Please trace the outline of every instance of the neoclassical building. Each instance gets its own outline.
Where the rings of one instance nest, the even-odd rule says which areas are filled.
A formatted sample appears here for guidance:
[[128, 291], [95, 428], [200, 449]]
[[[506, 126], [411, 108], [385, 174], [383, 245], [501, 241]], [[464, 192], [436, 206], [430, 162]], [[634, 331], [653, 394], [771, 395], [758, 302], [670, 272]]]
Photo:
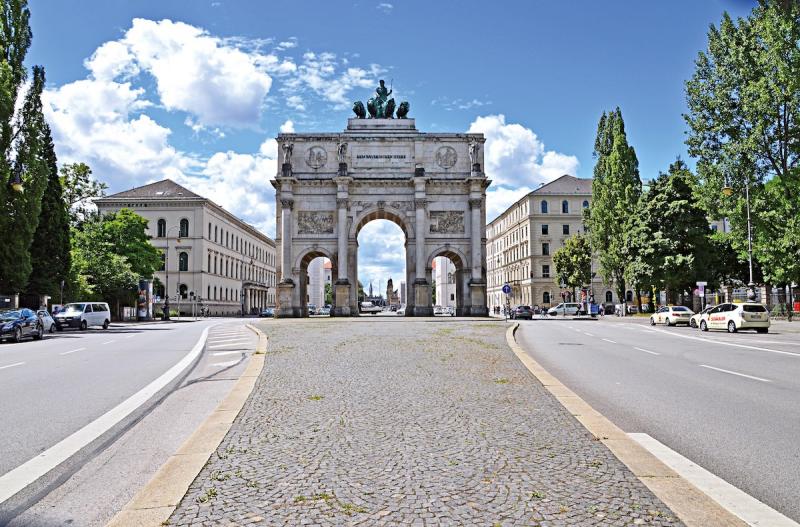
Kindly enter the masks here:
[[[584, 232], [583, 210], [589, 207], [592, 197], [592, 180], [565, 175], [525, 195], [487, 225], [487, 258], [489, 307], [504, 306], [507, 301], [501, 287], [507, 282], [511, 288], [509, 304], [552, 307], [561, 301], [561, 290], [555, 279], [556, 274], [552, 256], [571, 235]], [[611, 304], [620, 302], [612, 287], [604, 283], [597, 272], [597, 264], [593, 261], [593, 271], [598, 275], [591, 281], [597, 303]]]
[[154, 274], [162, 284], [162, 289], [153, 293], [160, 297], [159, 304], [163, 304], [165, 293], [170, 293], [170, 309], [179, 309], [182, 314], [189, 314], [200, 305], [208, 309], [211, 315], [236, 315], [256, 312], [261, 308], [275, 305], [276, 266], [276, 246], [273, 240], [213, 202], [168, 179], [167, 179], [94, 200], [101, 214], [128, 208], [147, 219], [151, 243], [163, 252], [164, 267]]

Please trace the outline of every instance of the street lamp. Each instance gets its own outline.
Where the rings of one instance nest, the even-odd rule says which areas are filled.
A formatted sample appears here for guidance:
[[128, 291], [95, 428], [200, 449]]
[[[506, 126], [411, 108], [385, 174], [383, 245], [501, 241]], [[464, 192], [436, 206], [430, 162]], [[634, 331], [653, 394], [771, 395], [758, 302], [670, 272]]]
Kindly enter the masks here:
[[22, 177], [22, 168], [21, 164], [16, 164], [12, 173], [11, 177], [9, 181], [9, 185], [13, 191], [20, 193], [24, 190], [23, 186]]
[[[243, 318], [245, 315], [245, 274], [243, 268], [240, 277], [241, 275], [241, 287], [240, 291], [241, 303], [241, 312]], [[249, 265], [252, 266], [254, 262], [254, 258], [250, 258]]]
[[[178, 226], [173, 226], [167, 230], [166, 235], [165, 269], [165, 292], [164, 315], [163, 320], [170, 320], [169, 307], [169, 239], [169, 235], [172, 230], [181, 228]], [[176, 239], [176, 243], [180, 243], [180, 235]]]
[[[756, 296], [755, 291], [755, 286], [753, 278], [752, 236], [752, 229], [750, 209], [749, 182], [749, 176], [745, 180], [746, 211], [747, 219], [748, 256], [749, 270], [748, 297], [749, 302], [755, 301]], [[724, 196], [729, 197], [733, 195], [734, 189], [726, 183], [722, 190]]]

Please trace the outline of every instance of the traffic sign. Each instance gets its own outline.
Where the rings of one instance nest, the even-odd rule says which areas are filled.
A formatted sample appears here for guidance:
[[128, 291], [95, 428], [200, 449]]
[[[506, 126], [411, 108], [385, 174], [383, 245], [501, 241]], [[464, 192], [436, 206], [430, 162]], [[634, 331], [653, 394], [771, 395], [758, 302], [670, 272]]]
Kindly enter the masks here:
[[507, 295], [511, 293], [511, 287], [508, 283], [504, 284], [502, 288], [502, 292]]

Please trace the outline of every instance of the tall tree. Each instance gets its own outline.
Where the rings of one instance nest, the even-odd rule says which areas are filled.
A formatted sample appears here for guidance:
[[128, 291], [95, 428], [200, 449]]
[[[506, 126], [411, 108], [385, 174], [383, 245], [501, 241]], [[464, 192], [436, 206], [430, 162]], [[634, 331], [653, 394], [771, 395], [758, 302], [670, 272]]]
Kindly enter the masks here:
[[[689, 127], [688, 145], [690, 154], [697, 157], [703, 206], [716, 218], [729, 218], [733, 229], [732, 244], [743, 260], [747, 256], [747, 236], [745, 194], [749, 185], [754, 233], [754, 255], [759, 260], [766, 280], [780, 283], [800, 280], [800, 233], [795, 219], [800, 215], [800, 201], [796, 198], [800, 183], [800, 45], [800, 1], [760, 0], [749, 16], [735, 21], [725, 12], [719, 27], [712, 25], [708, 31], [708, 50], [699, 53], [694, 74], [686, 84], [688, 112], [684, 117]], [[721, 192], [726, 185], [734, 189], [734, 198], [723, 198]], [[778, 254], [772, 249], [782, 247]]]
[[592, 275], [592, 258], [591, 247], [588, 238], [580, 234], [575, 234], [567, 239], [562, 247], [557, 250], [553, 256], [553, 263], [556, 271], [555, 282], [559, 285], [563, 283], [569, 288], [574, 289], [590, 283]]
[[626, 291], [625, 271], [631, 261], [625, 246], [625, 238], [632, 214], [636, 207], [641, 191], [641, 181], [638, 168], [638, 160], [633, 147], [628, 144], [624, 123], [620, 109], [616, 107], [614, 111], [602, 115], [599, 123], [593, 154], [596, 159], [592, 192], [593, 198], [585, 219], [593, 251], [598, 255], [599, 271], [606, 282], [613, 283], [619, 298], [624, 299]]
[[46, 126], [44, 158], [47, 164], [48, 172], [47, 184], [42, 197], [38, 224], [30, 250], [32, 270], [27, 290], [50, 295], [58, 299], [62, 282], [67, 283], [71, 264], [70, 251], [70, 224], [58, 172], [57, 161], [49, 128]]
[[69, 212], [71, 225], [78, 225], [89, 217], [95, 210], [91, 203], [92, 199], [104, 196], [107, 189], [107, 184], [91, 179], [92, 172], [90, 167], [84, 163], [63, 164], [60, 171], [60, 177], [66, 205]]
[[31, 271], [30, 247], [38, 224], [41, 205], [41, 198], [47, 183], [48, 163], [45, 157], [50, 133], [43, 115], [41, 97], [45, 82], [44, 69], [38, 66], [33, 68], [33, 78], [19, 114], [15, 119], [14, 129], [17, 135], [14, 141], [13, 148], [15, 155], [12, 171], [21, 177], [24, 192], [11, 191], [6, 179], [1, 186], [4, 192], [0, 197], [4, 214], [0, 215], [0, 231], [7, 237], [4, 241], [4, 249], [0, 254], [0, 290], [11, 292], [21, 291], [27, 285]]

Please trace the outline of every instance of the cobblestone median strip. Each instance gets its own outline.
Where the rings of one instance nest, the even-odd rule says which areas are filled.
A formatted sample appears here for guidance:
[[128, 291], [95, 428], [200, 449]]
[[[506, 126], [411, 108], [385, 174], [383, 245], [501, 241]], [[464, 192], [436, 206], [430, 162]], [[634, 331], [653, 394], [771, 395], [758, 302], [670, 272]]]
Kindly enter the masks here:
[[249, 324], [246, 326], [256, 333], [259, 338], [255, 354], [251, 355], [247, 367], [231, 390], [214, 411], [167, 461], [140, 492], [108, 523], [106, 527], [149, 527], [169, 524], [169, 518], [193, 481], [222, 441], [251, 392], [262, 370], [267, 346], [267, 337], [262, 331]]
[[169, 525], [483, 525], [492, 526], [631, 525], [675, 526], [684, 524], [605, 445], [586, 430], [542, 384], [534, 380], [506, 343], [506, 324], [494, 321], [411, 321], [283, 319], [270, 322], [268, 360], [251, 395], [230, 430], [169, 519]]
[[665, 504], [689, 527], [726, 526], [747, 526], [745, 522], [730, 512], [663, 463], [573, 392], [563, 385], [520, 347], [516, 342], [515, 333], [520, 324], [514, 324], [506, 330], [508, 344], [523, 364], [562, 405], [592, 434], [611, 450], [616, 457], [623, 463]]

